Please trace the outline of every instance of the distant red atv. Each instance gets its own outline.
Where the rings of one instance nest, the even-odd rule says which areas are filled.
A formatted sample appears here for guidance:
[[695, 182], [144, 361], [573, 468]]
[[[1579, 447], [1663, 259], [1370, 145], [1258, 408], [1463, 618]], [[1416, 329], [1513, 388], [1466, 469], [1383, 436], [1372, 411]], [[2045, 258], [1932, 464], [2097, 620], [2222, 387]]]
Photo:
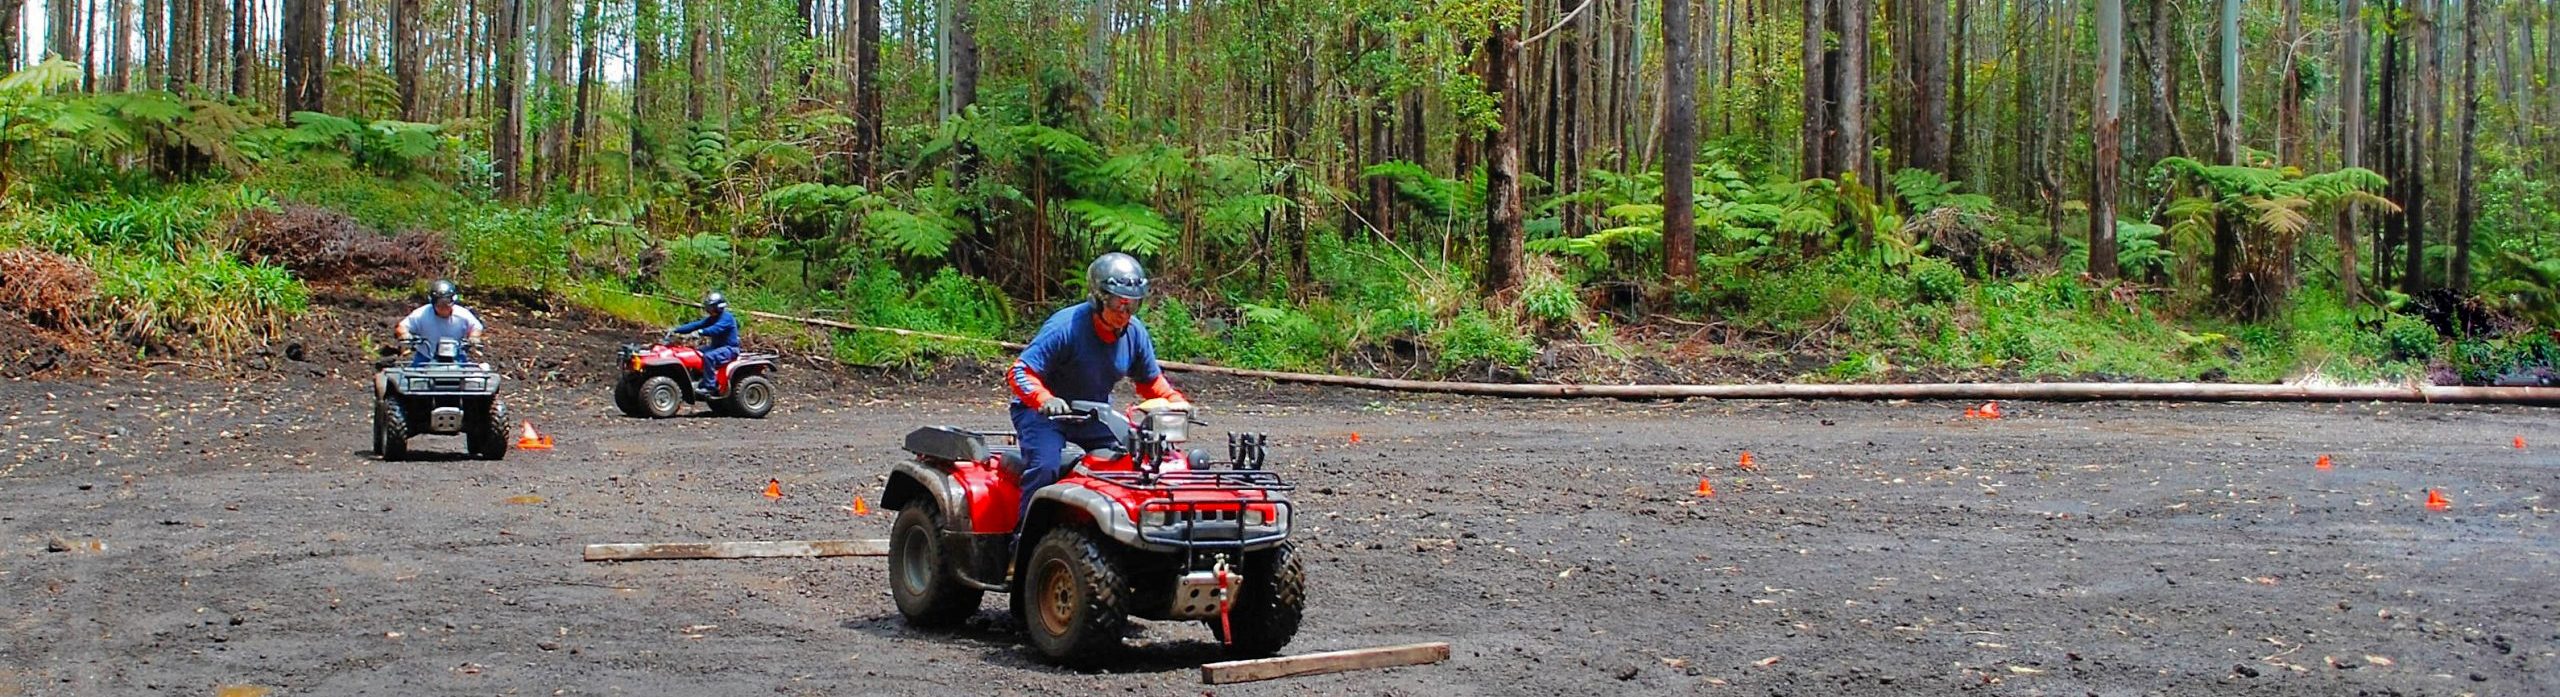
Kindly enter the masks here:
[[[1228, 461], [1212, 464], [1203, 449], [1184, 450], [1191, 412], [1150, 401], [1122, 415], [1103, 403], [1075, 402], [1069, 419], [1098, 419], [1110, 429], [1120, 446], [1068, 456], [1076, 466], [1061, 481], [1036, 491], [1026, 520], [1020, 520], [1020, 446], [988, 444], [990, 437], [1018, 443], [1011, 432], [974, 432], [940, 425], [910, 432], [903, 447], [915, 457], [894, 467], [879, 507], [898, 510], [889, 547], [893, 599], [909, 625], [924, 628], [950, 626], [975, 613], [985, 591], [1011, 592], [1014, 617], [1025, 625], [1031, 644], [1048, 659], [1075, 667], [1088, 667], [1120, 648], [1127, 617], [1204, 621], [1233, 655], [1273, 655], [1289, 643], [1301, 624], [1305, 579], [1291, 540], [1291, 486], [1265, 468], [1264, 436], [1230, 433]], [[1020, 550], [1008, 549], [1018, 527]]]
[[775, 353], [743, 352], [722, 367], [715, 393], [703, 393], [699, 388], [704, 362], [699, 349], [663, 339], [653, 344], [625, 344], [620, 351], [620, 364], [626, 369], [614, 388], [614, 403], [621, 412], [632, 417], [665, 418], [674, 416], [685, 402], [707, 402], [718, 414], [763, 419], [775, 405], [775, 388], [769, 375], [777, 369]]

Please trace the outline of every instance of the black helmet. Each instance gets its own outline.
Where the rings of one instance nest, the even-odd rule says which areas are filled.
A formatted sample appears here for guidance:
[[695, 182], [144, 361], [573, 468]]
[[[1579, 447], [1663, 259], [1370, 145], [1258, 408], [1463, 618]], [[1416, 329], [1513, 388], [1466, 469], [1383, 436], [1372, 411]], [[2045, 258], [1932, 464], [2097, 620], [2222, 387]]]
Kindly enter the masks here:
[[439, 279], [431, 283], [428, 296], [431, 302], [442, 302], [449, 303], [458, 300], [458, 287], [448, 280]]
[[718, 311], [726, 309], [727, 303], [724, 293], [717, 291], [712, 291], [703, 296], [700, 305], [704, 311]]
[[1102, 255], [1089, 265], [1086, 276], [1091, 299], [1099, 305], [1107, 298], [1119, 298], [1134, 302], [1146, 298], [1149, 282], [1145, 271], [1137, 259], [1124, 253], [1113, 252]]

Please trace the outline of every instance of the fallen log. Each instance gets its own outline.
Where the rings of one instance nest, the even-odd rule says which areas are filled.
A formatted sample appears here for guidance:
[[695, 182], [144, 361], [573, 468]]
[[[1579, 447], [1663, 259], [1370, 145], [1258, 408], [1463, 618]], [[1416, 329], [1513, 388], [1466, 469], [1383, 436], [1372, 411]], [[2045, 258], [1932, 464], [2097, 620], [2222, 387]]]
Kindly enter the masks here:
[[[2384, 402], [2560, 406], [2560, 388], [2391, 385], [2366, 386], [2199, 383], [2006, 383], [1603, 385], [1478, 383], [1375, 378], [1244, 369], [1162, 360], [1163, 370], [1384, 391], [1518, 398], [1845, 400], [2195, 401], [2206, 402]], [[1018, 350], [1023, 344], [969, 337], [863, 325], [755, 311], [741, 311], [753, 317], [852, 331], [873, 331], [951, 341], [990, 344]], [[640, 297], [690, 304], [674, 298], [634, 293]]]
[[1203, 684], [1223, 684], [1440, 662], [1450, 658], [1450, 646], [1445, 641], [1397, 646], [1367, 648], [1300, 655], [1205, 664], [1201, 668]]
[[704, 542], [698, 543], [618, 543], [585, 545], [584, 561], [617, 561], [805, 557], [884, 556], [888, 555], [888, 541], [883, 539], [845, 539], [841, 540]]

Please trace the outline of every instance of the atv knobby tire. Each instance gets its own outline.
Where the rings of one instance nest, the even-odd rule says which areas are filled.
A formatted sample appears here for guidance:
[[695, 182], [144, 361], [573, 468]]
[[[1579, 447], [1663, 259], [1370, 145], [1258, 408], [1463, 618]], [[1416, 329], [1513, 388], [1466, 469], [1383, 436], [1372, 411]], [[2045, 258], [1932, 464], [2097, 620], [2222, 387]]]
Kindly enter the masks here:
[[398, 461], [406, 456], [407, 427], [404, 412], [397, 396], [385, 396], [377, 399], [374, 411], [374, 425], [376, 452], [385, 461]]
[[891, 531], [889, 568], [894, 602], [910, 626], [932, 630], [956, 625], [975, 612], [983, 598], [984, 591], [964, 584], [958, 579], [951, 562], [952, 557], [941, 545], [942, 518], [935, 504], [928, 501], [911, 501], [904, 506], [896, 518]]
[[1080, 528], [1060, 527], [1050, 530], [1033, 549], [1024, 570], [1023, 597], [1017, 605], [1029, 613], [1023, 620], [1030, 643], [1047, 659], [1074, 668], [1088, 667], [1121, 648], [1121, 635], [1127, 621], [1125, 603], [1128, 586], [1109, 549]]
[[[1234, 634], [1227, 650], [1231, 654], [1241, 657], [1259, 657], [1275, 655], [1292, 640], [1301, 623], [1304, 603], [1304, 574], [1292, 542], [1274, 548], [1246, 554], [1239, 571], [1244, 578], [1227, 618]], [[1217, 619], [1206, 621], [1213, 634], [1223, 641], [1230, 639]]]
[[662, 374], [650, 376], [641, 382], [638, 393], [644, 416], [652, 418], [667, 418], [675, 416], [683, 403], [685, 387], [672, 377]]
[[506, 411], [501, 407], [492, 406], [484, 417], [474, 420], [467, 431], [466, 440], [469, 453], [480, 459], [494, 461], [503, 460], [511, 446], [508, 436]]
[[774, 389], [771, 380], [761, 375], [751, 375], [739, 379], [733, 384], [728, 396], [713, 401], [712, 406], [718, 413], [728, 416], [760, 419], [769, 414], [774, 405]]
[[613, 392], [614, 403], [618, 410], [626, 416], [647, 418], [651, 416], [645, 403], [641, 397], [641, 383], [647, 378], [644, 374], [630, 373], [618, 380]]

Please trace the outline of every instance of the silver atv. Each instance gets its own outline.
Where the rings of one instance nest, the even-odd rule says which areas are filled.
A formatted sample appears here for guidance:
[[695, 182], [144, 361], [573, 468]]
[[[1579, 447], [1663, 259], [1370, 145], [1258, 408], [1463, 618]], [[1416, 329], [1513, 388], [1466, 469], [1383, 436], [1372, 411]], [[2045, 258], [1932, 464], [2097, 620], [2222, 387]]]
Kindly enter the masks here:
[[414, 338], [403, 343], [415, 350], [424, 350], [428, 360], [418, 364], [405, 357], [378, 372], [374, 385], [372, 425], [374, 451], [386, 461], [402, 460], [407, 454], [407, 439], [420, 435], [464, 435], [468, 454], [483, 460], [503, 460], [509, 448], [507, 409], [498, 399], [502, 378], [489, 364], [465, 361], [462, 343], [449, 339], [432, 342]]

